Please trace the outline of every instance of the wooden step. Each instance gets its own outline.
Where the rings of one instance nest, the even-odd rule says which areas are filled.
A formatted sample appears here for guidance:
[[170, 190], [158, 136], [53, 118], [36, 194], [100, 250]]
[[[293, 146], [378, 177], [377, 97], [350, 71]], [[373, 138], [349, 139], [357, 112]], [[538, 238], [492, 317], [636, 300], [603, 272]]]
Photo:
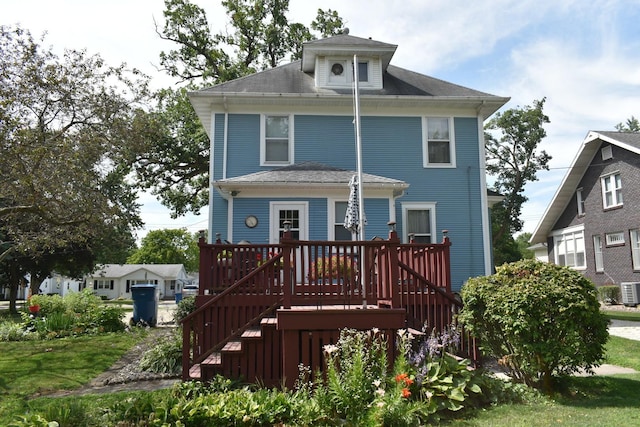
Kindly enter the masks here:
[[260, 322], [262, 327], [275, 327], [277, 324], [277, 318], [275, 317], [266, 317], [260, 320], [262, 321]]
[[201, 371], [200, 364], [194, 364], [189, 370], [189, 378], [197, 380], [201, 379]]
[[219, 352], [212, 352], [203, 362], [202, 360], [201, 365], [212, 366], [221, 366], [222, 364], [222, 360], [221, 353]]
[[221, 353], [234, 353], [241, 352], [242, 350], [242, 343], [239, 341], [231, 341], [227, 343], [226, 343], [224, 347], [221, 349]]
[[242, 339], [260, 339], [262, 338], [262, 334], [261, 329], [246, 329], [241, 336]]

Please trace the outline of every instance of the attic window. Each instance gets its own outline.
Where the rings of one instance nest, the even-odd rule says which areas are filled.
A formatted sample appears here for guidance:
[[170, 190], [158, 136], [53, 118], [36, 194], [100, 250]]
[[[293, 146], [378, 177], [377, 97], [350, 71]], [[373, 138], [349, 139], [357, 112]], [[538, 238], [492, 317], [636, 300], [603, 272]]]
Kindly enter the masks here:
[[369, 80], [369, 63], [367, 62], [360, 62], [359, 60], [358, 65], [358, 81], [361, 82], [368, 82]]
[[337, 75], [338, 76], [343, 74], [344, 70], [344, 68], [342, 64], [340, 63], [334, 63], [331, 68], [331, 71], [333, 75]]
[[612, 153], [612, 147], [613, 146], [609, 145], [602, 148], [601, 151], [602, 160], [605, 161], [613, 158]]

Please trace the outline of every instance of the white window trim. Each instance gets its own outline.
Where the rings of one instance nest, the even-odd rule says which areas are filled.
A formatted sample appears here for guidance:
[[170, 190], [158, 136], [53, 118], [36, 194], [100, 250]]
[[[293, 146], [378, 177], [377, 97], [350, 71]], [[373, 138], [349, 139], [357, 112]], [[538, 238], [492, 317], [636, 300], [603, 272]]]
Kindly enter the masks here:
[[[280, 114], [274, 113], [272, 114], [261, 114], [260, 135], [260, 166], [280, 166], [295, 164], [294, 153], [294, 114]], [[266, 161], [266, 118], [272, 116], [287, 116], [289, 120], [288, 149], [288, 161], [282, 162]]]
[[584, 216], [585, 214], [584, 204], [583, 193], [583, 188], [579, 188], [576, 190], [576, 194], [577, 210], [578, 216]]
[[[614, 186], [616, 181], [614, 176], [619, 176], [621, 172], [617, 171], [600, 177], [603, 208], [606, 209], [610, 209], [618, 207], [623, 205], [623, 200], [619, 201], [616, 195], [616, 190], [622, 190], [622, 181], [620, 178], [620, 187], [618, 188]], [[613, 203], [608, 206], [606, 201], [605, 180], [611, 180], [612, 188], [611, 186], [612, 199]]]
[[604, 263], [603, 252], [602, 237], [599, 235], [593, 235], [594, 257], [594, 264], [595, 272], [601, 273], [604, 272]]
[[625, 233], [621, 231], [622, 232], [613, 232], [607, 233], [605, 234], [605, 238], [606, 246], [621, 246], [625, 245]]
[[[454, 118], [451, 116], [424, 116], [422, 119], [422, 131], [423, 165], [424, 168], [456, 168], [456, 163], [455, 134], [454, 129]], [[429, 163], [428, 154], [428, 118], [444, 118], [448, 119], [449, 131], [449, 135], [450, 163]]]
[[410, 203], [401, 203], [402, 211], [402, 243], [408, 243], [408, 219], [407, 210], [431, 210], [430, 220], [431, 238], [432, 243], [437, 243], [436, 228], [436, 202], [414, 202]]
[[[348, 200], [344, 199], [332, 198], [327, 199], [328, 205], [327, 212], [328, 216], [327, 220], [328, 224], [327, 236], [329, 241], [335, 240], [335, 226], [339, 223], [344, 223], [344, 218], [336, 218], [335, 213], [335, 205], [339, 202], [348, 203]], [[356, 240], [355, 233], [352, 233], [352, 240]]]
[[[557, 238], [571, 234], [582, 233], [583, 246], [585, 246], [584, 235], [584, 225], [579, 225], [577, 226], [571, 227], [559, 230], [555, 230], [552, 234], [553, 240], [553, 245], [554, 263], [560, 266], [559, 260], [559, 256], [556, 242]], [[584, 265], [576, 266], [571, 266], [569, 267], [575, 270], [586, 270], [586, 246], [583, 253]]]
[[630, 243], [632, 255], [632, 266], [633, 270], [640, 270], [640, 229], [630, 229]]

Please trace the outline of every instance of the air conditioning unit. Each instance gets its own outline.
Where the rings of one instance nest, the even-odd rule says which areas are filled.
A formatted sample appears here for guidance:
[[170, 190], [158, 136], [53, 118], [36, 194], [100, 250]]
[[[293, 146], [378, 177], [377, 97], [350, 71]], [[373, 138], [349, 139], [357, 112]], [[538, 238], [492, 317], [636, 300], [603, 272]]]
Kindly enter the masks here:
[[625, 306], [637, 306], [640, 302], [640, 282], [622, 282], [621, 287], [622, 301]]

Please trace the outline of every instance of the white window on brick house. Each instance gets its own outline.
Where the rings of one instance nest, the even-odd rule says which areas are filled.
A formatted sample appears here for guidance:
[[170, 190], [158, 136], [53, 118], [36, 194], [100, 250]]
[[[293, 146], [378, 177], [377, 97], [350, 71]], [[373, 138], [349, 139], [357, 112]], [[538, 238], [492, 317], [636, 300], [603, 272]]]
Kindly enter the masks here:
[[583, 194], [583, 190], [584, 189], [580, 188], [576, 190], [577, 211], [577, 212], [579, 216], [583, 216], [585, 214], [584, 201]]
[[632, 257], [632, 264], [634, 270], [640, 270], [640, 229], [631, 229], [630, 232], [630, 241]]
[[606, 244], [608, 246], [620, 246], [625, 244], [624, 233], [622, 232], [615, 232], [613, 233], [607, 233], [605, 234]]
[[582, 227], [571, 227], [573, 228], [558, 231], [553, 235], [554, 243], [554, 249], [555, 263], [559, 265], [568, 266], [577, 269], [582, 269], [586, 268], [584, 235], [584, 231]]
[[600, 235], [593, 235], [594, 254], [595, 270], [597, 272], [604, 272], [603, 251], [602, 244], [602, 240]]
[[622, 206], [623, 200], [621, 186], [621, 177], [619, 172], [617, 172], [612, 174], [601, 177], [601, 182], [603, 202], [603, 206], [605, 209]]

